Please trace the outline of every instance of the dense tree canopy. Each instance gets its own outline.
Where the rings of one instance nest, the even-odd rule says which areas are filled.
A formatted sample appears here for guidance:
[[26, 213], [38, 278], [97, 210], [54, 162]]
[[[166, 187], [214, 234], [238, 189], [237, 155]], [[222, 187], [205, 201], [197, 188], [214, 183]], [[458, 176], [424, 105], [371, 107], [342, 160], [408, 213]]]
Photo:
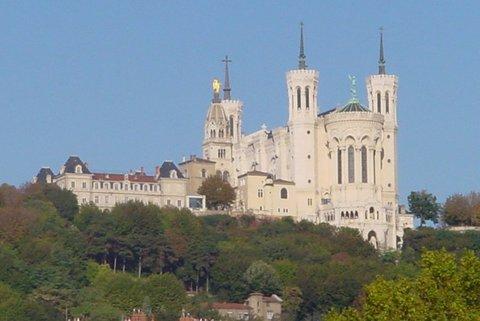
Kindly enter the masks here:
[[429, 193], [425, 190], [420, 191], [412, 191], [408, 197], [409, 210], [417, 217], [421, 220], [421, 226], [425, 225], [426, 221], [432, 221], [433, 223], [437, 223], [440, 212], [441, 207], [436, 198], [433, 194]]
[[444, 205], [443, 221], [447, 224], [451, 226], [467, 225], [470, 226], [480, 226], [480, 193], [472, 192], [466, 195], [458, 194], [452, 195], [448, 197]]
[[[0, 186], [0, 284], [0, 315], [14, 316], [22, 320], [52, 321], [62, 319], [66, 310], [69, 316], [84, 316], [91, 320], [117, 320], [135, 307], [155, 314], [158, 320], [177, 320], [181, 309], [185, 308], [200, 316], [218, 319], [218, 315], [210, 309], [212, 301], [242, 302], [252, 290], [278, 294], [284, 298], [285, 321], [318, 320], [332, 309], [343, 309], [352, 305], [359, 306], [370, 289], [381, 289], [387, 286], [404, 290], [403, 283], [421, 276], [419, 261], [423, 249], [438, 250], [444, 248], [451, 253], [462, 254], [467, 248], [480, 255], [480, 233], [473, 231], [462, 233], [424, 228], [414, 231], [406, 230], [403, 252], [379, 253], [355, 230], [323, 224], [316, 225], [303, 221], [298, 223], [289, 218], [278, 220], [259, 220], [252, 216], [231, 217], [226, 215], [194, 216], [189, 211], [172, 208], [161, 208], [136, 202], [117, 205], [110, 211], [101, 211], [94, 204], [83, 205], [76, 211], [76, 200], [69, 192], [46, 185], [42, 186], [35, 184], [17, 188], [6, 185]], [[186, 298], [186, 290], [198, 293], [191, 299]], [[350, 309], [347, 313], [362, 313]], [[383, 281], [374, 281], [380, 275]]]
[[214, 175], [210, 176], [203, 181], [201, 186], [199, 187], [198, 192], [201, 195], [205, 195], [207, 208], [212, 209], [224, 209], [228, 208], [232, 204], [235, 199], [235, 194], [234, 190], [228, 181], [224, 180], [220, 175]]

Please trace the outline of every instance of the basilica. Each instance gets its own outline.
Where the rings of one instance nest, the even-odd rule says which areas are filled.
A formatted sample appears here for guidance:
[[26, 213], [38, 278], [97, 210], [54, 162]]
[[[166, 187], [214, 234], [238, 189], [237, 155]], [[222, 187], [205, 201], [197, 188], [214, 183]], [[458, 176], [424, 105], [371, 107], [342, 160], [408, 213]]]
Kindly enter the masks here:
[[397, 248], [402, 242], [404, 228], [413, 227], [413, 217], [398, 204], [397, 149], [397, 109], [398, 77], [386, 72], [383, 44], [383, 36], [381, 32], [378, 72], [366, 77], [367, 105], [362, 105], [356, 94], [356, 79], [352, 77], [351, 97], [345, 105], [327, 110], [319, 110], [317, 100], [319, 88], [319, 71], [308, 68], [304, 48], [303, 25], [301, 29], [298, 66], [286, 73], [286, 85], [288, 100], [288, 119], [283, 126], [270, 129], [264, 126], [255, 132], [246, 135], [242, 129], [243, 102], [232, 97], [231, 93], [228, 56], [225, 60], [225, 76], [222, 96], [219, 79], [213, 81], [213, 98], [208, 109], [204, 127], [203, 158], [214, 163], [215, 172], [231, 183], [237, 191], [236, 209], [257, 215], [278, 217], [289, 216], [297, 219], [355, 228], [377, 248]]
[[326, 223], [339, 227], [355, 228], [375, 247], [381, 249], [395, 249], [402, 245], [404, 228], [413, 228], [413, 217], [398, 203], [397, 161], [397, 108], [398, 78], [386, 72], [383, 44], [383, 36], [381, 32], [378, 72], [366, 77], [367, 104], [363, 106], [357, 97], [356, 78], [351, 76], [351, 97], [344, 106], [323, 110], [318, 109], [319, 71], [308, 68], [304, 48], [303, 24], [300, 35], [300, 47], [297, 67], [286, 73], [288, 119], [283, 126], [269, 129], [265, 125], [255, 132], [246, 135], [242, 129], [243, 102], [232, 97], [229, 70], [229, 58], [225, 57], [225, 75], [223, 87], [218, 79], [213, 80], [213, 96], [205, 119], [202, 149], [203, 157], [192, 156], [176, 165], [171, 161], [166, 161], [150, 175], [142, 169], [123, 173], [93, 172], [77, 155], [70, 156], [56, 175], [49, 167], [42, 168], [34, 179], [35, 182], [56, 184], [75, 193], [81, 205], [91, 203], [104, 210], [110, 210], [117, 204], [133, 200], [164, 206], [187, 207], [195, 213], [205, 213], [205, 196], [198, 194], [198, 188], [209, 175], [219, 175], [236, 189], [236, 198], [232, 213], [245, 213], [272, 218], [291, 217], [298, 221], [307, 220], [316, 223]]

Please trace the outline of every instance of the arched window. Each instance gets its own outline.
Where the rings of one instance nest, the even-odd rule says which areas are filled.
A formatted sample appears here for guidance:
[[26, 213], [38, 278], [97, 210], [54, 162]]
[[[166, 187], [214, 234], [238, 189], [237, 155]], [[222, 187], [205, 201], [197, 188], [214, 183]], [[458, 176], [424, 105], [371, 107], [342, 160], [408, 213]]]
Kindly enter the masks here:
[[202, 169], [201, 172], [201, 174], [202, 178], [206, 178], [206, 169]]
[[310, 108], [309, 97], [310, 99], [309, 94], [309, 87], [306, 87], [305, 90], [305, 106], [307, 110]]
[[348, 182], [350, 183], [354, 183], [355, 179], [355, 172], [354, 165], [355, 161], [354, 156], [354, 147], [352, 146], [351, 145], [348, 149]]
[[389, 94], [387, 91], [385, 94], [385, 109], [386, 113], [389, 113]]
[[377, 112], [380, 113], [381, 113], [381, 94], [379, 93], [377, 93]]
[[358, 211], [355, 211], [355, 219], [358, 219]]
[[81, 165], [77, 165], [75, 168], [75, 173], [82, 173], [82, 166]]
[[301, 109], [301, 90], [298, 86], [297, 89], [297, 109]]
[[170, 178], [175, 178], [179, 177], [177, 175], [177, 171], [175, 170], [171, 170], [170, 173]]
[[230, 115], [229, 119], [230, 135], [231, 136], [235, 135], [234, 134], [234, 120], [233, 115]]
[[367, 183], [367, 178], [368, 180], [367, 173], [367, 148], [364, 146], [362, 146], [361, 151], [361, 155], [362, 173], [362, 183]]
[[219, 138], [223, 138], [224, 136], [224, 131], [225, 130], [221, 129], [219, 131]]
[[342, 151], [339, 149], [338, 148], [337, 155], [337, 165], [338, 171], [337, 169], [338, 177], [338, 184], [342, 184]]
[[374, 149], [373, 154], [373, 176], [374, 184], [376, 184], [376, 152]]
[[222, 177], [224, 181], [229, 181], [230, 177], [230, 175], [228, 171], [224, 171], [223, 173], [223, 177]]
[[281, 199], [287, 199], [288, 197], [288, 192], [286, 188], [282, 188], [280, 192], [280, 195]]
[[344, 218], [344, 212], [342, 210], [341, 214], [341, 218]]

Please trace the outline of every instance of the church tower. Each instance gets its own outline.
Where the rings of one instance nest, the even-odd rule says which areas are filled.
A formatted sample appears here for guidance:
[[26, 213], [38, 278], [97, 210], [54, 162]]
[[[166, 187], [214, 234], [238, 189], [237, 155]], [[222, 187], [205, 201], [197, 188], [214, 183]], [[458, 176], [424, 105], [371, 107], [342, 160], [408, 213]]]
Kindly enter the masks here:
[[380, 175], [377, 177], [381, 180], [376, 183], [382, 185], [382, 195], [385, 205], [391, 205], [395, 210], [398, 202], [397, 160], [397, 132], [398, 128], [397, 117], [397, 100], [398, 78], [394, 75], [387, 74], [385, 66], [385, 62], [383, 40], [383, 31], [381, 28], [380, 33], [380, 42], [378, 68], [378, 73], [367, 78], [367, 92], [370, 110], [375, 113], [383, 114], [384, 118], [384, 124], [382, 141], [382, 145], [377, 144], [375, 162], [379, 168], [375, 169]]
[[314, 214], [316, 206], [315, 201], [316, 168], [315, 137], [315, 125], [318, 111], [317, 106], [318, 72], [307, 68], [304, 46], [303, 24], [302, 22], [300, 37], [300, 50], [299, 55], [298, 68], [287, 72], [286, 77], [288, 93], [289, 109], [289, 116], [288, 127], [290, 134], [291, 148], [290, 152], [291, 156], [290, 171], [290, 179], [294, 181], [296, 185], [298, 208], [298, 214]]

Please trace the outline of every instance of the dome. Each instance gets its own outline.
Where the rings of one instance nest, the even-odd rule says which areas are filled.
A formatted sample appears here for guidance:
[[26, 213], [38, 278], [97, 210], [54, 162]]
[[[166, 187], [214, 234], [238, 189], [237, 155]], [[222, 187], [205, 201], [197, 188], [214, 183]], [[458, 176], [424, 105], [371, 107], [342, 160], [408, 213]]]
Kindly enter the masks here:
[[369, 112], [371, 111], [367, 108], [361, 105], [359, 101], [356, 99], [351, 99], [346, 105], [340, 109], [339, 110], [338, 112]]
[[208, 122], [212, 122], [219, 123], [226, 122], [226, 117], [224, 109], [221, 104], [212, 104], [212, 105], [209, 109], [207, 116], [207, 120]]

